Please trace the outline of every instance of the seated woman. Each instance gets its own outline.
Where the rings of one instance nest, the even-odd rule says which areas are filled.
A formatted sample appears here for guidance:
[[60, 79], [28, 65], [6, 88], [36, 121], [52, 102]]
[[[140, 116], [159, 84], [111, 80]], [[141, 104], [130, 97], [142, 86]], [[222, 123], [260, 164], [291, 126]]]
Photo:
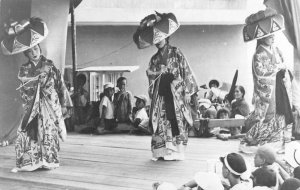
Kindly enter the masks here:
[[244, 98], [245, 92], [245, 90], [243, 86], [236, 86], [235, 89], [234, 95], [235, 99], [231, 102], [231, 114], [230, 118], [234, 118], [237, 116], [235, 115], [240, 115], [246, 117], [250, 112], [249, 106], [247, 102], [246, 102]]

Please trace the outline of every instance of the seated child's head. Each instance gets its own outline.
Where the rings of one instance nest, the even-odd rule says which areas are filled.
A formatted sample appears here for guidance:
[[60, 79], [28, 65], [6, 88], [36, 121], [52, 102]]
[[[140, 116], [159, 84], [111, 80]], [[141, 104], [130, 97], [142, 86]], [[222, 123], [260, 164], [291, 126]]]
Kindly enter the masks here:
[[273, 170], [265, 168], [260, 168], [256, 170], [252, 173], [253, 179], [253, 186], [265, 186], [270, 188], [274, 186], [276, 186], [277, 180], [276, 174]]
[[246, 173], [247, 167], [244, 159], [240, 154], [234, 153], [230, 153], [224, 157], [220, 157], [220, 161], [223, 163], [222, 172], [223, 177], [227, 179], [231, 176], [238, 179], [245, 171]]
[[294, 178], [300, 179], [300, 166], [299, 166], [295, 168], [293, 172]]
[[225, 108], [222, 108], [218, 110], [217, 115], [217, 119], [228, 119], [229, 117], [229, 110]]
[[300, 186], [300, 180], [295, 178], [289, 178], [285, 180], [280, 189], [281, 190], [297, 190]]
[[273, 148], [267, 145], [263, 145], [258, 148], [254, 158], [254, 163], [255, 167], [259, 167], [264, 166], [271, 165], [275, 162], [276, 158], [276, 153]]
[[138, 110], [144, 108], [146, 105], [147, 101], [147, 97], [144, 95], [140, 95], [138, 96], [134, 96], [136, 99], [136, 103], [135, 104]]

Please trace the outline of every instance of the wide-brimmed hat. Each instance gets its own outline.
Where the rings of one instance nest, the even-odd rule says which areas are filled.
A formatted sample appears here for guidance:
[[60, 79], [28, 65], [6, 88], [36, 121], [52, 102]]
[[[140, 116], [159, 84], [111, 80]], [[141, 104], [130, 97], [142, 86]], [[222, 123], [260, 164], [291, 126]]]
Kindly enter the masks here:
[[133, 39], [139, 49], [142, 49], [158, 43], [171, 35], [178, 29], [180, 25], [177, 20], [174, 14], [172, 13], [167, 13], [161, 14], [157, 12], [154, 14], [148, 15], [148, 16], [141, 20], [140, 25], [137, 30], [133, 35]]
[[286, 144], [285, 153], [285, 158], [284, 158], [292, 167], [297, 168], [295, 167], [300, 166], [300, 143], [299, 143], [295, 141], [291, 142]]
[[139, 96], [134, 96], [135, 98], [143, 100], [146, 105], [148, 99], [146, 95], [137, 95]]
[[20, 22], [14, 21], [10, 21], [10, 22], [5, 24], [5, 29], [6, 33], [3, 40], [1, 42], [1, 47], [3, 54], [7, 55], [11, 55], [19, 53], [27, 50], [33, 47], [41, 42], [45, 39], [48, 34], [48, 29], [45, 22], [43, 22], [41, 18], [32, 17], [32, 18], [20, 21]]
[[268, 36], [280, 31], [284, 30], [284, 18], [281, 14], [277, 14], [277, 13], [274, 9], [268, 8], [266, 10], [257, 12], [258, 13], [253, 14], [246, 18], [246, 24], [244, 28], [243, 29], [243, 33], [244, 41], [247, 42], [256, 39], [260, 39]]

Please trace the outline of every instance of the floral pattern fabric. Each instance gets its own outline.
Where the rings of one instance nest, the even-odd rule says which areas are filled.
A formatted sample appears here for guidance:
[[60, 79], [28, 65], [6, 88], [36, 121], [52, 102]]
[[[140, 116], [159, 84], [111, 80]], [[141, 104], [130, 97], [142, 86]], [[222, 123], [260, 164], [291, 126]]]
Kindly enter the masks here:
[[[178, 48], [167, 45], [164, 56], [159, 51], [151, 58], [147, 74], [150, 86], [149, 89], [149, 95], [152, 100], [150, 110], [150, 121], [152, 128], [153, 135], [151, 144], [153, 156], [155, 158], [163, 157], [169, 155], [176, 154], [180, 156], [184, 154], [184, 151], [188, 141], [188, 127], [193, 126], [193, 120], [191, 114], [190, 108], [184, 101], [184, 97], [193, 95], [198, 89], [195, 78], [189, 65], [183, 54]], [[175, 109], [175, 113], [179, 131], [179, 135], [174, 137], [172, 131], [170, 122], [167, 118], [165, 102], [164, 97], [159, 95], [158, 92], [160, 81], [160, 71], [164, 65], [167, 69], [167, 73], [173, 73], [174, 79], [171, 83], [171, 89], [173, 97], [173, 101]]]
[[[72, 106], [68, 92], [64, 84], [60, 71], [56, 68], [52, 62], [44, 57], [42, 57], [36, 65], [31, 62], [26, 63], [21, 66], [19, 72], [18, 77], [22, 85], [23, 85], [20, 91], [23, 102], [24, 113], [22, 123], [18, 130], [15, 146], [16, 154], [16, 165], [19, 170], [32, 171], [39, 168], [55, 168], [59, 166], [58, 152], [60, 148], [59, 143], [59, 133], [65, 126], [61, 106]], [[38, 76], [35, 80], [29, 81], [34, 77]]]
[[250, 130], [248, 131], [244, 140], [249, 144], [254, 145], [261, 145], [267, 143], [276, 142], [281, 141], [282, 133], [286, 127], [285, 120], [284, 116], [276, 114], [275, 88], [276, 82], [276, 75], [278, 71], [285, 68], [283, 63], [283, 59], [281, 53], [278, 48], [268, 49], [261, 44], [257, 49], [253, 59], [252, 69], [254, 86], [254, 90], [252, 102], [254, 105], [254, 110], [249, 117], [247, 122], [251, 123]]

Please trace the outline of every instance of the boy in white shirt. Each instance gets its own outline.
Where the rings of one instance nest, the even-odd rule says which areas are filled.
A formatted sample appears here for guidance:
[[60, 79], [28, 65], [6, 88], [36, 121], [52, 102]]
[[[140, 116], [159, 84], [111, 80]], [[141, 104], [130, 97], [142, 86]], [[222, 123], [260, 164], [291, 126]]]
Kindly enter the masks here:
[[149, 128], [148, 130], [149, 122], [149, 118], [147, 113], [145, 107], [147, 103], [147, 97], [144, 95], [140, 95], [138, 96], [134, 96], [136, 99], [136, 104], [135, 102], [136, 108], [135, 112], [134, 110], [133, 112], [133, 116], [132, 120], [134, 128], [138, 130], [142, 131], [145, 133], [149, 134]]
[[[104, 85], [104, 96], [101, 101], [99, 107], [99, 113], [101, 121], [100, 126], [102, 129], [97, 128], [98, 132], [101, 133], [105, 131], [106, 130], [112, 131], [113, 130], [116, 128], [116, 122], [114, 116], [114, 105], [112, 101], [112, 97], [114, 93], [114, 86], [112, 83], [108, 83]], [[104, 131], [103, 129], [104, 126]]]

